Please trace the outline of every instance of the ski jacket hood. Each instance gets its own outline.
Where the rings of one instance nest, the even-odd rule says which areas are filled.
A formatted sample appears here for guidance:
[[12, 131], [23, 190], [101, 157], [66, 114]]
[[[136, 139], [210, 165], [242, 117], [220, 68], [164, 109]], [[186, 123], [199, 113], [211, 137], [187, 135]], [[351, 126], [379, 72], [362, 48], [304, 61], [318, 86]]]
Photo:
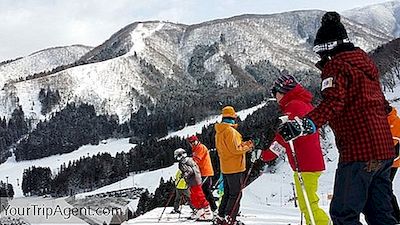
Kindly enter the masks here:
[[307, 104], [311, 104], [312, 98], [313, 98], [311, 93], [300, 85], [301, 84], [297, 84], [295, 88], [294, 88], [283, 96], [281, 100], [280, 100], [278, 104], [279, 104], [283, 112], [286, 108], [292, 101], [296, 101], [301, 102]]

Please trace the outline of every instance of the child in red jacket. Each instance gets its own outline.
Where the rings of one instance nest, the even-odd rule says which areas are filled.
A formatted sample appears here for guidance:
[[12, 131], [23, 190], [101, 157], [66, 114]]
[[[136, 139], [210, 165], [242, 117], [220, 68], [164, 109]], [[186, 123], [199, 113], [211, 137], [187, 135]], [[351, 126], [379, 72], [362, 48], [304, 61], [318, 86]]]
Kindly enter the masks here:
[[[307, 194], [315, 221], [317, 225], [327, 225], [329, 222], [329, 218], [325, 212], [318, 205], [319, 198], [317, 194], [318, 184], [318, 180], [323, 170], [325, 170], [325, 165], [320, 144], [318, 132], [311, 135], [297, 138], [293, 141], [298, 165], [299, 168], [296, 168], [295, 160], [290, 147], [278, 133], [275, 138], [269, 149], [263, 151], [262, 156], [264, 161], [270, 161], [274, 159], [279, 155], [286, 151], [291, 168], [295, 171], [301, 172]], [[291, 119], [295, 117], [302, 117], [313, 109], [311, 102], [312, 98], [312, 94], [297, 83], [294, 77], [290, 75], [283, 75], [275, 81], [272, 91], [283, 113]], [[304, 198], [299, 181], [297, 172], [294, 172], [294, 178], [300, 209], [306, 217], [307, 224], [311, 224], [309, 215], [306, 206]]]

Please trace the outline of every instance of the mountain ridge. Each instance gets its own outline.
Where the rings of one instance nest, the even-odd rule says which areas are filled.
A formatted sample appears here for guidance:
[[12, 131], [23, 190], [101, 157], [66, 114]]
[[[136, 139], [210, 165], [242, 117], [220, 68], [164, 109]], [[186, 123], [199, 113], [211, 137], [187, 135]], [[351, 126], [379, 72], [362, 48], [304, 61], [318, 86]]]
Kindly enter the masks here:
[[[198, 93], [206, 98], [211, 97], [205, 93], [232, 93], [237, 89], [237, 95], [245, 94], [244, 86], [251, 87], [262, 93], [275, 78], [276, 74], [260, 74], [265, 77], [266, 83], [260, 84], [245, 70], [246, 66], [266, 60], [270, 62], [268, 66], [291, 71], [316, 71], [314, 64], [318, 56], [311, 51], [312, 43], [316, 32], [320, 25], [320, 19], [324, 12], [320, 10], [300, 10], [290, 12], [261, 15], [247, 14], [190, 25], [177, 24], [169, 22], [159, 21], [133, 22], [119, 30], [103, 43], [82, 55], [77, 61], [85, 65], [77, 65], [48, 76], [16, 83], [6, 90], [0, 91], [0, 100], [11, 105], [10, 100], [18, 98], [20, 102], [12, 104], [22, 104], [24, 112], [29, 112], [34, 105], [41, 105], [35, 97], [42, 87], [60, 91], [61, 97], [60, 108], [70, 101], [80, 101], [94, 105], [99, 113], [117, 114], [123, 122], [142, 105], [148, 106], [162, 103], [175, 94], [181, 94], [191, 96], [194, 89], [201, 87]], [[370, 50], [385, 42], [389, 41], [392, 37], [364, 27], [344, 17], [343, 21], [355, 43], [365, 49]], [[0, 107], [0, 116], [11, 111]], [[138, 99], [148, 99], [147, 103]]]

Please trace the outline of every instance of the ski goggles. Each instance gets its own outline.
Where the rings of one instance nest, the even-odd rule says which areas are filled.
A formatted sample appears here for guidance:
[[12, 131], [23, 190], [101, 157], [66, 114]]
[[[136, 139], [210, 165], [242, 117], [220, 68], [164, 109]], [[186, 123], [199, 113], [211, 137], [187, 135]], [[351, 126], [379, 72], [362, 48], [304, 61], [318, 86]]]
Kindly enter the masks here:
[[346, 39], [335, 41], [324, 43], [316, 45], [313, 47], [313, 51], [316, 53], [319, 53], [324, 51], [328, 51], [333, 49], [339, 45], [342, 44], [347, 43], [351, 43], [349, 38], [346, 38]]

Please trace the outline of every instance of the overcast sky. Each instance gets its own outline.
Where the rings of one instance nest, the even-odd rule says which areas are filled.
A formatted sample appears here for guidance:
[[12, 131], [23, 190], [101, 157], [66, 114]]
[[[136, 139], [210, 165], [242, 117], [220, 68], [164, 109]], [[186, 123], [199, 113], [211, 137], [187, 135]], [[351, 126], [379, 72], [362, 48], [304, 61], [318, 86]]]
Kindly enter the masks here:
[[388, 0], [0, 0], [0, 61], [27, 55], [36, 51], [51, 47], [78, 44], [93, 46], [99, 45], [124, 26], [136, 21], [155, 20], [163, 20], [188, 24], [192, 24], [219, 18], [223, 18], [246, 13], [262, 14], [277, 13], [287, 11], [303, 9], [317, 9], [342, 11], [348, 9], [384, 2]]

